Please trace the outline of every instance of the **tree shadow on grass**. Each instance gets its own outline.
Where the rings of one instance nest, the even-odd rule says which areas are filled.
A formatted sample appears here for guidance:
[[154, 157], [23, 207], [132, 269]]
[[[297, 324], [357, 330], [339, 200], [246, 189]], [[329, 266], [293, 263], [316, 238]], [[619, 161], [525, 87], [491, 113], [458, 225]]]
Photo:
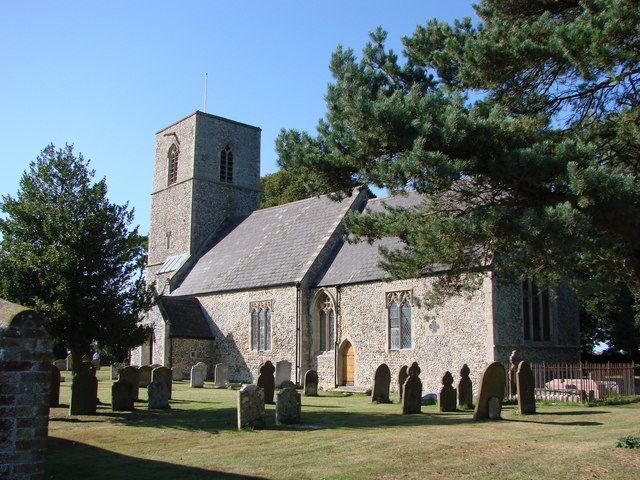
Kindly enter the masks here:
[[72, 480], [78, 479], [105, 480], [134, 480], [185, 479], [212, 480], [239, 480], [244, 479], [267, 480], [263, 477], [257, 477], [217, 471], [128, 456], [85, 444], [55, 437], [49, 437], [45, 476], [49, 480], [59, 479]]

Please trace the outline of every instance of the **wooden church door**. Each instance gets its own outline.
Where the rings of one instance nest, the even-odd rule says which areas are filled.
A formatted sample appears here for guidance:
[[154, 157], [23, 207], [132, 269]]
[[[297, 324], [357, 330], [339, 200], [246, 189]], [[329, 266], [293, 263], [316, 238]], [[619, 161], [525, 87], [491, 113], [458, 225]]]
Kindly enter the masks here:
[[346, 342], [343, 349], [342, 362], [343, 371], [342, 380], [344, 385], [354, 385], [354, 374], [355, 354], [354, 349], [351, 343]]

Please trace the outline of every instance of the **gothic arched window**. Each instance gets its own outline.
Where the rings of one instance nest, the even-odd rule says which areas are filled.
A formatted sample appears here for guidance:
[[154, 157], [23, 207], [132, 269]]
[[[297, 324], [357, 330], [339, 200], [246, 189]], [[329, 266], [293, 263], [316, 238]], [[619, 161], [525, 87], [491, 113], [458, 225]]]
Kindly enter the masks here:
[[233, 183], [233, 153], [230, 146], [228, 145], [220, 152], [220, 181], [228, 183]]
[[176, 183], [177, 179], [178, 169], [178, 150], [177, 145], [173, 144], [169, 149], [168, 154], [168, 185], [172, 185], [172, 184]]
[[316, 301], [317, 309], [317, 329], [318, 333], [317, 338], [319, 351], [333, 351], [335, 342], [335, 316], [334, 307], [328, 295], [324, 294]]
[[250, 304], [251, 318], [251, 349], [255, 351], [266, 351], [271, 350], [271, 314], [272, 310], [271, 301], [263, 301], [261, 302], [253, 302]]
[[391, 292], [386, 294], [386, 300], [388, 312], [388, 325], [389, 349], [393, 350], [402, 349], [411, 349], [411, 291], [400, 291], [398, 292]]

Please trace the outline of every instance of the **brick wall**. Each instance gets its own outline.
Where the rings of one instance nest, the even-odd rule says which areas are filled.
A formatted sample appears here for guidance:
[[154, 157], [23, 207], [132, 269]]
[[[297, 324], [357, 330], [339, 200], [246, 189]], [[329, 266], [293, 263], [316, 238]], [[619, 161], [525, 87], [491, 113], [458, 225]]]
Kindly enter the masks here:
[[44, 466], [47, 440], [52, 349], [51, 340], [45, 331], [43, 319], [39, 313], [0, 299], [0, 478], [11, 480], [35, 480], [44, 478]]

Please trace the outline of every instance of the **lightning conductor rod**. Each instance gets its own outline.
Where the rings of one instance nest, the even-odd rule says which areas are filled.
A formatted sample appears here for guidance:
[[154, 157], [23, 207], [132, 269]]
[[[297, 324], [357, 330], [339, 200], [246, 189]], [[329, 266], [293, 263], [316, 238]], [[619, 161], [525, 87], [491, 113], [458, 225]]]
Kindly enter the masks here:
[[207, 109], [207, 87], [208, 77], [208, 73], [205, 73], [204, 93], [204, 113], [206, 113]]

